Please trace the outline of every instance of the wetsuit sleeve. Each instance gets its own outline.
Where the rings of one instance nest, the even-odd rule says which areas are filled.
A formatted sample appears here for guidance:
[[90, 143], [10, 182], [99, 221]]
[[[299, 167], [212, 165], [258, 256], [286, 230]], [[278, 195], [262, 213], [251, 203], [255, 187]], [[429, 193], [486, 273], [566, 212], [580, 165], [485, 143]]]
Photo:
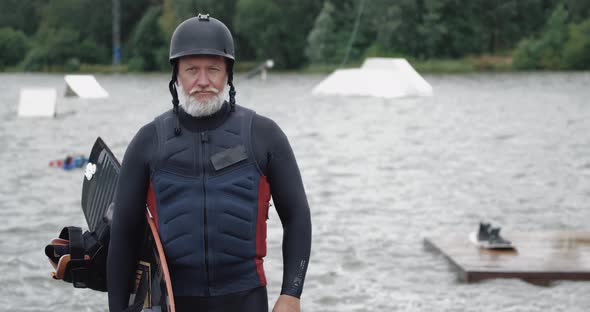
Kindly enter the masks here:
[[291, 147], [286, 136], [276, 123], [267, 118], [256, 115], [253, 121], [253, 139], [256, 158], [262, 170], [267, 176], [274, 204], [277, 211], [283, 227], [283, 260], [284, 264], [283, 279], [281, 294], [291, 295], [299, 298], [302, 292], [304, 280], [310, 256], [311, 242], [311, 224], [310, 211], [299, 169]]
[[128, 146], [123, 159], [115, 199], [115, 206], [112, 223], [107, 265], [107, 278], [109, 305], [109, 311], [116, 312], [124, 310], [128, 305], [129, 296], [132, 278], [135, 270], [145, 226], [145, 204], [147, 189], [149, 185], [149, 162], [157, 144], [156, 130], [154, 124], [150, 123], [139, 130]]

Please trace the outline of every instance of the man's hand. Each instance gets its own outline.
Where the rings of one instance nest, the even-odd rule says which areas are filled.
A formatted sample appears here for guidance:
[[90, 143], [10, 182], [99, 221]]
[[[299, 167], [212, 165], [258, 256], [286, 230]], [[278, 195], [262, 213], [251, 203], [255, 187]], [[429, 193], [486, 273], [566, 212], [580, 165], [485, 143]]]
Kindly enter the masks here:
[[299, 312], [301, 311], [300, 306], [300, 299], [292, 296], [286, 295], [280, 295], [276, 302], [272, 311], [273, 312]]

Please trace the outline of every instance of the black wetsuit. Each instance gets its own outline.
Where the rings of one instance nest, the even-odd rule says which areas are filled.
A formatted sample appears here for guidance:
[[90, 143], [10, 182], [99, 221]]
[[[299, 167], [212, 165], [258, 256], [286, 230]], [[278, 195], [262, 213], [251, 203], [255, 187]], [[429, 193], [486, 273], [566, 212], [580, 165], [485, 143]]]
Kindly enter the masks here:
[[[311, 243], [311, 225], [309, 209], [299, 170], [287, 137], [273, 121], [260, 115], [255, 115], [252, 121], [252, 141], [255, 159], [263, 173], [267, 178], [274, 204], [283, 225], [283, 250], [284, 268], [281, 294], [300, 297], [309, 259]], [[145, 202], [150, 180], [150, 161], [157, 149], [157, 138], [155, 122], [151, 122], [140, 129], [127, 148], [122, 164], [115, 203], [108, 260], [109, 311], [121, 311], [128, 305], [130, 282], [134, 273], [142, 234], [145, 226]], [[236, 311], [236, 307], [243, 307], [249, 311], [264, 311], [268, 309], [266, 300], [267, 296], [265, 286], [249, 290], [217, 297], [175, 297], [177, 311]], [[226, 102], [220, 111], [208, 117], [198, 118], [192, 117], [180, 109], [179, 118], [184, 131], [197, 132], [216, 128], [224, 122], [231, 113]]]

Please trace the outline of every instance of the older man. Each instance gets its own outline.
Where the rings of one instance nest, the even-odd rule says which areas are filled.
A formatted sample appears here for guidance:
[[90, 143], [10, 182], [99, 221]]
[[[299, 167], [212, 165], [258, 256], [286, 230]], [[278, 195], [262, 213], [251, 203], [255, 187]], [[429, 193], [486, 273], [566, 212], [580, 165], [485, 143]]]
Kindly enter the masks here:
[[[127, 306], [144, 224], [145, 201], [148, 195], [155, 197], [159, 233], [162, 241], [169, 268], [177, 311], [268, 311], [266, 284], [263, 260], [266, 254], [266, 222], [271, 195], [283, 226], [283, 253], [284, 265], [282, 291], [272, 311], [300, 311], [300, 297], [309, 259], [311, 240], [311, 225], [309, 209], [298, 166], [286, 136], [273, 121], [235, 103], [235, 89], [233, 83], [234, 45], [231, 33], [223, 23], [207, 15], [199, 15], [183, 22], [176, 28], [171, 41], [170, 56], [173, 72], [169, 86], [174, 107], [141, 128], [128, 146], [122, 164], [115, 203], [108, 260], [109, 307], [111, 311], [121, 311]], [[224, 101], [225, 85], [229, 86], [229, 102]]]

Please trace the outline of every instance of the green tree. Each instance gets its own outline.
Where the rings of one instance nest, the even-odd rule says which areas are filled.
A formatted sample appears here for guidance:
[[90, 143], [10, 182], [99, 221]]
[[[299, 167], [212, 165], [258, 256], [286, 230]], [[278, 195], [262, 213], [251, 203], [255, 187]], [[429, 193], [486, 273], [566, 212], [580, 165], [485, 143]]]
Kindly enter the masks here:
[[568, 38], [568, 16], [569, 14], [563, 5], [558, 5], [548, 21], [543, 35], [541, 38], [541, 64], [542, 68], [553, 69], [558, 69], [563, 67], [562, 60], [562, 49]]
[[425, 0], [422, 12], [422, 22], [418, 25], [417, 30], [419, 37], [424, 38], [419, 42], [423, 43], [418, 47], [422, 50], [414, 52], [426, 57], [441, 56], [447, 56], [453, 53], [454, 47], [454, 42], [449, 38], [451, 33], [450, 29], [451, 25], [451, 20], [443, 22], [446, 17], [444, 13], [448, 1]]
[[53, 65], [63, 66], [66, 62], [73, 63], [73, 59], [77, 59], [80, 55], [78, 48], [80, 44], [79, 40], [80, 36], [78, 32], [68, 28], [64, 28], [59, 30], [53, 29], [44, 29], [39, 31], [36, 36], [34, 46], [26, 56], [23, 62], [24, 69], [34, 71], [49, 70]]
[[[61, 50], [66, 48], [73, 50], [72, 54], [82, 62], [101, 63], [107, 63], [111, 60], [109, 51], [112, 44], [112, 12], [111, 1], [106, 1], [101, 5], [96, 5], [94, 1], [90, 0], [49, 0], [46, 5], [41, 8], [41, 19], [38, 31], [39, 37], [43, 37], [43, 33], [52, 30], [59, 32], [66, 29], [75, 34], [74, 37], [83, 38], [84, 44], [82, 48], [80, 42], [69, 42], [67, 47], [56, 47]], [[92, 54], [88, 55], [81, 54], [84, 49]], [[91, 47], [89, 50], [83, 47]], [[63, 64], [62, 60], [57, 64]]]
[[574, 22], [581, 22], [589, 18], [590, 18], [590, 1], [586, 0], [561, 0], [564, 2], [567, 9], [571, 15], [571, 20]]
[[481, 38], [481, 52], [494, 54], [501, 52], [510, 51], [523, 38], [536, 33], [541, 29], [552, 12], [558, 2], [562, 2], [565, 0], [506, 0], [500, 1], [478, 0], [468, 2], [474, 6], [474, 14], [471, 23], [479, 38]]
[[28, 39], [24, 33], [19, 30], [15, 30], [11, 28], [0, 28], [0, 55], [3, 57], [0, 57], [0, 68], [7, 66], [14, 66], [18, 64], [23, 58], [27, 51], [29, 47]]
[[512, 55], [513, 59], [512, 65], [514, 69], [522, 70], [526, 70], [539, 69], [540, 67], [541, 50], [539, 46], [539, 41], [532, 39], [524, 39], [519, 42]]
[[[322, 6], [322, 2], [314, 0], [243, 0], [238, 2], [235, 19], [235, 32], [240, 39], [240, 46], [245, 45], [253, 48], [256, 59], [261, 60], [269, 58], [274, 59], [276, 66], [282, 68], [299, 68], [307, 62], [304, 53], [307, 40], [307, 34], [311, 29], [314, 21]], [[238, 56], [241, 51], [237, 50]]]
[[571, 69], [582, 69], [586, 70], [590, 69], [590, 19], [585, 20], [587, 21], [577, 24], [570, 25], [569, 38], [565, 44], [563, 50], [563, 61], [566, 68]]
[[[336, 2], [328, 1], [324, 2], [324, 5], [316, 19], [312, 29], [307, 38], [307, 43], [306, 54], [313, 63], [323, 63], [338, 64], [344, 61], [348, 52], [348, 58], [352, 60], [357, 60], [363, 55], [365, 50], [375, 41], [376, 32], [373, 28], [367, 16], [371, 16], [368, 8], [370, 5], [370, 1], [362, 0], [345, 0]], [[358, 19], [358, 27], [355, 28]]]
[[500, 1], [478, 0], [467, 1], [449, 0], [398, 0], [394, 2], [390, 0], [371, 0], [368, 9], [371, 19], [367, 21], [376, 33], [375, 41], [371, 45], [371, 53], [379, 52], [384, 55], [404, 55], [422, 58], [443, 57], [460, 57], [471, 54], [496, 53], [511, 50], [519, 40], [534, 33], [545, 24], [547, 18], [559, 0], [506, 0]]
[[396, 54], [420, 57], [425, 57], [424, 48], [424, 31], [418, 31], [423, 22], [425, 9], [423, 0], [400, 0], [393, 3], [387, 0], [375, 0], [369, 2], [367, 15], [373, 17], [367, 20], [376, 32], [376, 45], [383, 49], [386, 54]]
[[[238, 61], [273, 59], [279, 68], [299, 68], [309, 60], [318, 63], [340, 63], [346, 57], [358, 10], [363, 8], [359, 26], [350, 45], [349, 60], [359, 60], [365, 55], [428, 58], [452, 58], [485, 53], [504, 53], [513, 49], [514, 68], [580, 68], [584, 63], [586, 33], [581, 27], [590, 17], [590, 0], [504, 0], [500, 1], [478, 0], [465, 1], [455, 0], [182, 0], [149, 0], [121, 1], [121, 39], [124, 44], [123, 57], [137, 69], [168, 69], [167, 53], [170, 36], [177, 25], [183, 20], [198, 13], [208, 13], [224, 22], [234, 34]], [[82, 62], [99, 63], [110, 63], [112, 44], [112, 1], [74, 0], [1, 0], [0, 5], [0, 26], [22, 31], [29, 39], [31, 47], [24, 63], [36, 68], [48, 68], [53, 65], [74, 67]], [[145, 21], [153, 7], [161, 7], [156, 26]], [[140, 48], [145, 42], [150, 49]], [[58, 36], [51, 39], [48, 35]]]
[[559, 69], [564, 67], [563, 58], [563, 48], [568, 39], [569, 26], [568, 25], [568, 12], [562, 4], [559, 4], [552, 13], [543, 29], [542, 33], [538, 39], [525, 39], [519, 44], [513, 53], [513, 66], [518, 69]]
[[167, 39], [171, 38], [172, 34], [179, 22], [175, 10], [175, 0], [163, 0], [162, 9], [162, 13], [159, 19], [160, 28]]
[[551, 15], [557, 4], [565, 0], [518, 0], [516, 3], [516, 13], [510, 21], [514, 28], [514, 34], [510, 36], [510, 40], [507, 40], [508, 43], [507, 48], [514, 48], [521, 39], [537, 35], [543, 28], [546, 24], [548, 19]]
[[[399, 36], [398, 32], [404, 27], [402, 18], [405, 16], [402, 13], [405, 0], [400, 1], [390, 5], [388, 0], [373, 0], [368, 3], [367, 12], [366, 14], [373, 17], [366, 20], [370, 28], [375, 31], [375, 40], [369, 48], [367, 52], [369, 56], [389, 56], [399, 54], [410, 54], [411, 47], [416, 41], [411, 41], [405, 46], [398, 46], [396, 41]], [[416, 14], [411, 17], [419, 18]], [[413, 25], [418, 24], [414, 21]]]
[[324, 2], [324, 6], [315, 21], [313, 29], [310, 32], [307, 39], [308, 44], [306, 51], [306, 55], [312, 63], [335, 63], [338, 61], [335, 57], [335, 52], [339, 43], [337, 39], [334, 35], [337, 31], [336, 25], [334, 21], [335, 7], [330, 0]]
[[[40, 20], [39, 31], [50, 29], [62, 29], [67, 28], [75, 31], [79, 33], [80, 38], [84, 38], [85, 42], [82, 48], [94, 46], [101, 53], [98, 56], [96, 51], [89, 57], [80, 56], [80, 60], [86, 62], [90, 60], [94, 63], [110, 63], [112, 50], [112, 1], [102, 1], [98, 4], [92, 0], [43, 0], [47, 3], [40, 7]], [[159, 3], [161, 0], [148, 0], [126, 1], [120, 0], [120, 33], [122, 42], [127, 42], [133, 30], [150, 5]], [[36, 0], [27, 0], [29, 1], [36, 2]], [[126, 52], [124, 49], [123, 53], [125, 56]]]
[[140, 70], [153, 71], [168, 68], [168, 49], [161, 30], [159, 21], [161, 10], [160, 6], [149, 7], [146, 13], [141, 19], [134, 30], [129, 41], [127, 48], [130, 55], [129, 63], [132, 70]]
[[[236, 29], [235, 34], [244, 42], [253, 49], [255, 59], [261, 60], [276, 52], [274, 45], [279, 45], [276, 42], [279, 36], [278, 21], [280, 18], [280, 8], [271, 0], [242, 0], [238, 2], [234, 24]], [[283, 65], [278, 56], [274, 56], [276, 66]], [[239, 56], [241, 52], [239, 49], [235, 52]]]
[[518, 4], [521, 0], [489, 1], [481, 1], [472, 2], [476, 7], [474, 14], [482, 20], [474, 21], [471, 17], [470, 21], [474, 23], [476, 35], [480, 40], [475, 44], [479, 45], [479, 49], [474, 49], [468, 52], [485, 52], [494, 53], [511, 47], [514, 43], [514, 37], [516, 37], [519, 30], [517, 19], [519, 11]]
[[2, 0], [0, 3], [0, 28], [7, 27], [24, 32], [27, 36], [31, 36], [35, 34], [39, 26], [41, 12], [41, 8], [47, 4], [49, 0]]
[[[148, 10], [153, 6], [157, 6], [161, 4], [162, 1], [169, 1], [167, 0], [132, 0], [134, 1], [119, 0], [120, 2], [121, 14], [120, 18], [121, 18], [120, 22], [121, 38], [122, 42], [128, 42], [129, 38], [130, 38], [135, 27]], [[105, 4], [110, 11], [111, 9], [111, 0], [107, 0]], [[112, 26], [110, 24], [105, 28], [110, 31]]]
[[237, 0], [163, 0], [163, 11], [160, 20], [160, 24], [163, 31], [167, 38], [170, 38], [174, 30], [179, 23], [188, 18], [202, 14], [209, 14], [223, 22], [231, 31], [233, 28], [233, 18], [236, 10]]
[[[417, 8], [421, 17], [417, 22], [418, 50], [413, 51], [414, 55], [428, 57], [445, 57], [456, 58], [471, 54], [494, 53], [507, 47], [515, 31], [514, 22], [517, 10], [517, 0], [493, 1], [478, 0], [468, 1], [446, 0], [423, 0]], [[406, 38], [401, 44], [411, 38]]]

